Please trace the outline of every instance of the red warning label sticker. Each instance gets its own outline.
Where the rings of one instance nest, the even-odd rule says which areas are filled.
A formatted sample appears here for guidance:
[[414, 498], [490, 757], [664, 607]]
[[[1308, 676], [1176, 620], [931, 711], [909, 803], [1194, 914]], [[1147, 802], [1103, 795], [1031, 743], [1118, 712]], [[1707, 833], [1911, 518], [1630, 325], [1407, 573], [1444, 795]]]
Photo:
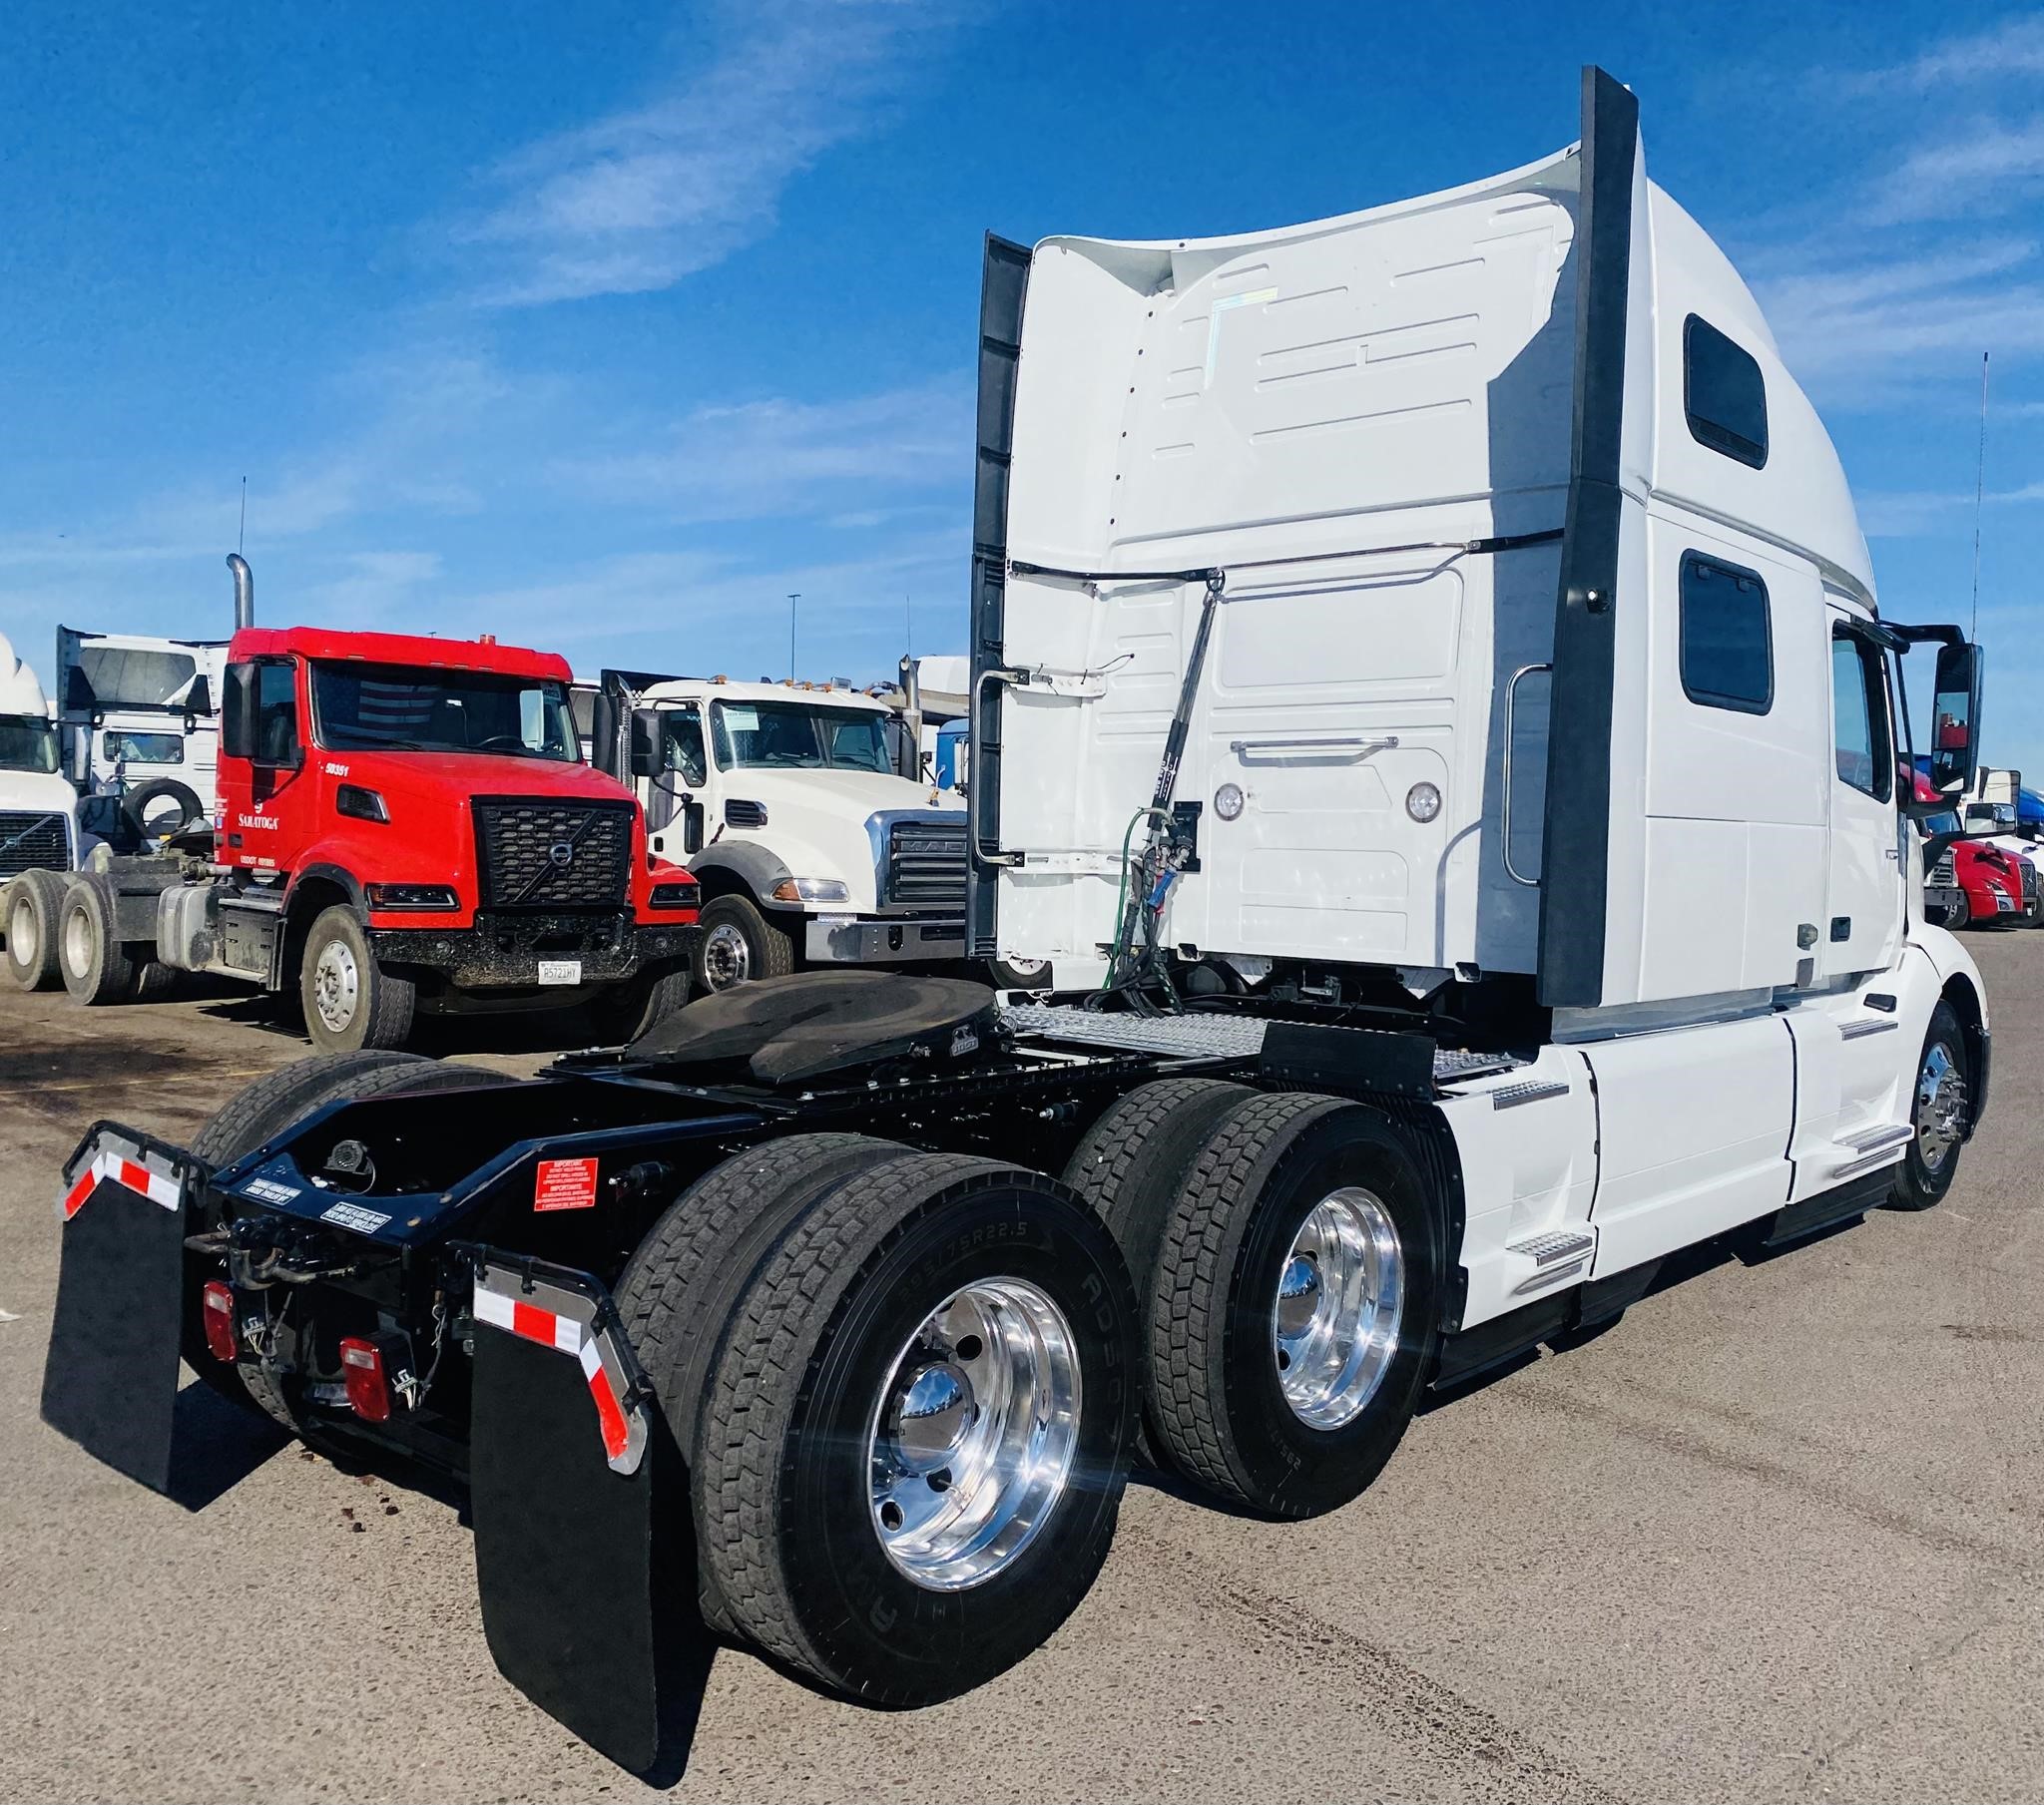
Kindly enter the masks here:
[[538, 1163], [534, 1205], [535, 1211], [544, 1211], [587, 1208], [595, 1206], [598, 1164], [597, 1157], [543, 1160]]

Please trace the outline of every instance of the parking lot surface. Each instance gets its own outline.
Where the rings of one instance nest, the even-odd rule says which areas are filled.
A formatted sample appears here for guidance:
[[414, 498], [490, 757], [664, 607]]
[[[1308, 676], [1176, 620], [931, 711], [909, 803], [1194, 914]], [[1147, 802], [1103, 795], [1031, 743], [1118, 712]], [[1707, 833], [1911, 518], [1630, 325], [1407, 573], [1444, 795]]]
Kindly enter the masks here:
[[[1139, 1478], [1100, 1585], [1048, 1646], [996, 1683], [935, 1710], [880, 1714], [812, 1695], [742, 1652], [717, 1655], [675, 1799], [2037, 1799], [2044, 1778], [2044, 932], [1968, 935], [1987, 981], [1995, 1038], [1994, 1107], [1946, 1202], [1924, 1215], [1884, 1213], [1755, 1267], [1705, 1253], [1601, 1337], [1513, 1370], [1423, 1416], [1369, 1494], [1322, 1521], [1278, 1527], [1225, 1517]], [[8, 992], [0, 998], [0, 1789], [6, 1799], [535, 1799], [640, 1796], [643, 1786], [577, 1742], [497, 1676], [483, 1641], [459, 1502], [273, 1443], [222, 1406], [212, 1465], [242, 1482], [209, 1498], [158, 1499], [97, 1465], [36, 1419], [58, 1258], [57, 1167], [86, 1126], [107, 1116], [184, 1140], [243, 1083], [306, 1051], [234, 999], [90, 1012]], [[519, 1073], [545, 1064], [550, 1029], [503, 1022], [465, 1027], [444, 1049]]]

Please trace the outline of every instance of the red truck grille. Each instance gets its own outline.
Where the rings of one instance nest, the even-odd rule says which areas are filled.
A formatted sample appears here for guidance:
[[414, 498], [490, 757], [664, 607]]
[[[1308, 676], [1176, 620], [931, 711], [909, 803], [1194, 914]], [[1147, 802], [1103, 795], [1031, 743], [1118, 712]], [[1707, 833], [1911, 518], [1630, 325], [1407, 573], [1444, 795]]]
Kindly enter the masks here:
[[489, 908], [618, 908], [626, 904], [632, 841], [633, 806], [620, 803], [524, 798], [473, 798], [481, 906]]

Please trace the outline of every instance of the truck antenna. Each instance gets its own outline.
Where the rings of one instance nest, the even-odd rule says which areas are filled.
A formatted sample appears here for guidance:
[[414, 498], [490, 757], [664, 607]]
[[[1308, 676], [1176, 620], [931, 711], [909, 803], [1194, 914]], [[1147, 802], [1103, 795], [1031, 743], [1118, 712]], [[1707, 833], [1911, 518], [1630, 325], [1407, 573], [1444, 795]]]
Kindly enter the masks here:
[[788, 593], [787, 599], [790, 605], [790, 644], [789, 680], [792, 681], [795, 676], [796, 654], [796, 611], [795, 606], [799, 599], [799, 592]]
[[240, 527], [238, 533], [238, 553], [245, 553], [247, 502], [247, 478], [245, 473], [241, 483], [241, 510]]
[[904, 649], [909, 657], [913, 658], [912, 635], [912, 598], [905, 593], [904, 598]]
[[1977, 641], [1977, 623], [1980, 565], [1982, 511], [1984, 500], [1984, 465], [1988, 394], [1989, 353], [1983, 350], [1982, 359], [1979, 433], [1976, 466], [1976, 512], [1973, 548], [1971, 623], [1968, 638]]

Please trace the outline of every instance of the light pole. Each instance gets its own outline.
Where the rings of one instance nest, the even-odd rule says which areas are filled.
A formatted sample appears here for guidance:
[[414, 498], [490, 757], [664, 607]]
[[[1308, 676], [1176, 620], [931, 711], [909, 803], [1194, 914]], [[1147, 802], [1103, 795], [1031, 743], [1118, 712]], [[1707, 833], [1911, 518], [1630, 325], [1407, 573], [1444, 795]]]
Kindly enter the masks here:
[[788, 594], [787, 599], [790, 605], [790, 651], [789, 677], [791, 682], [795, 676], [796, 650], [796, 615], [795, 606], [799, 599], [799, 592]]

